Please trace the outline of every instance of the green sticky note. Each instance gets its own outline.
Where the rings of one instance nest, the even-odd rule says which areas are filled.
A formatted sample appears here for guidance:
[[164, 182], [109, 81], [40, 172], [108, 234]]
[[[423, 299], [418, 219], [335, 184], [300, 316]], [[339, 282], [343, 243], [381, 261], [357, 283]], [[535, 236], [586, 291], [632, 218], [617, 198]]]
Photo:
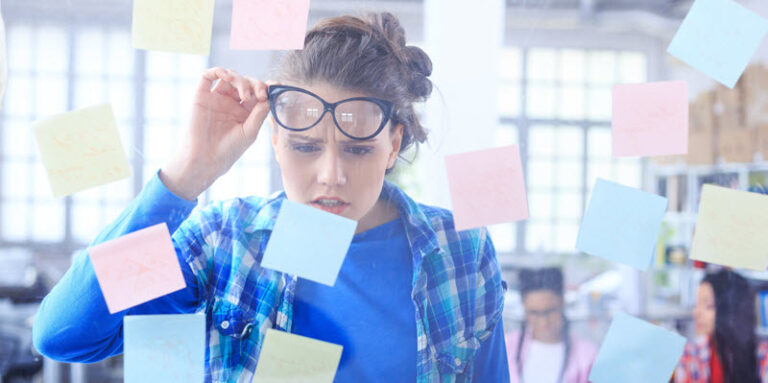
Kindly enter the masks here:
[[266, 333], [253, 380], [254, 382], [269, 383], [332, 383], [340, 361], [343, 347], [338, 345], [276, 330], [269, 329]]
[[43, 164], [46, 169], [54, 196], [59, 197], [118, 180], [130, 177], [131, 173], [129, 164], [121, 142], [112, 108], [109, 104], [103, 104], [62, 114], [33, 123], [33, 128]]
[[132, 40], [134, 48], [204, 55], [208, 55], [210, 51], [214, 9], [214, 0], [133, 0]]

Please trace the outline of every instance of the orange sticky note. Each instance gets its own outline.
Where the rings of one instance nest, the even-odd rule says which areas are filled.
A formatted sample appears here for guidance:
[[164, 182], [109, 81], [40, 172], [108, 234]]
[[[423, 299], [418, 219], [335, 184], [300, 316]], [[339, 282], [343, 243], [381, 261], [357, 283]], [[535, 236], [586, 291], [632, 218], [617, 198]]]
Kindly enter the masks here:
[[507, 146], [446, 156], [445, 160], [452, 203], [456, 230], [462, 230], [495, 224], [527, 219], [529, 214], [526, 192], [519, 149], [517, 145]]
[[88, 249], [95, 272], [110, 313], [115, 313], [137, 305], [182, 289], [186, 286], [173, 244], [166, 223], [161, 223], [94, 246]]
[[233, 6], [230, 41], [230, 48], [241, 50], [280, 50], [303, 49], [306, 32], [310, 0], [234, 0]]
[[687, 83], [682, 81], [635, 84], [615, 85], [613, 89], [613, 109], [612, 122], [613, 144], [613, 157], [630, 156], [657, 156], [687, 154], [688, 146], [689, 109]]

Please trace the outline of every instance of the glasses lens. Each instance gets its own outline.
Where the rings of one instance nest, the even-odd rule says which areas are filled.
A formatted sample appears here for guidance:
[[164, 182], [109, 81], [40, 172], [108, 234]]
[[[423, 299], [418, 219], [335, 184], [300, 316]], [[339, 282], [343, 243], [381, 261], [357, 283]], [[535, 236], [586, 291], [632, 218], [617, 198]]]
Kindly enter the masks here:
[[344, 132], [353, 137], [362, 138], [370, 136], [374, 134], [380, 126], [384, 117], [384, 113], [381, 107], [374, 102], [362, 100], [354, 100], [341, 103], [336, 107], [335, 114], [336, 121]]
[[317, 122], [323, 113], [324, 107], [321, 101], [310, 95], [302, 92], [289, 90], [282, 93], [275, 99], [275, 111], [277, 120], [286, 127], [293, 129], [305, 129]]

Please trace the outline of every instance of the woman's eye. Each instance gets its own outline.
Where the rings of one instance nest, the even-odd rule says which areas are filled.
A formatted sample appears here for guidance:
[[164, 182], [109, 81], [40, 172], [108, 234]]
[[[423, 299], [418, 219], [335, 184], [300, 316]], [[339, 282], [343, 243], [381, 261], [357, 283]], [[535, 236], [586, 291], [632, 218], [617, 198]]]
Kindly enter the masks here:
[[373, 150], [372, 149], [371, 147], [361, 146], [352, 146], [344, 148], [346, 151], [352, 154], [359, 155], [364, 155], [369, 153]]
[[319, 149], [317, 146], [313, 145], [301, 144], [297, 144], [299, 145], [293, 145], [293, 150], [303, 153], [310, 153], [318, 151]]

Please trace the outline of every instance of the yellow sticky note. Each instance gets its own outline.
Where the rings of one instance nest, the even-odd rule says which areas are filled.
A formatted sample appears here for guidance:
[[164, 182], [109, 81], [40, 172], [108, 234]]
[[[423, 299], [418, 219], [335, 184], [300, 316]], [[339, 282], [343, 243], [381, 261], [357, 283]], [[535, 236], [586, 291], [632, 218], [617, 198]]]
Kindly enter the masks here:
[[209, 55], [212, 31], [214, 8], [214, 0], [133, 0], [132, 40], [134, 48], [140, 49], [155, 50], [203, 55]]
[[768, 235], [765, 234], [768, 227], [768, 196], [711, 185], [704, 185], [701, 194], [700, 205], [691, 252], [691, 259], [733, 267], [764, 271], [768, 262]]
[[120, 139], [112, 109], [109, 103], [77, 110], [36, 122], [32, 125], [43, 164], [46, 168], [54, 196], [58, 197], [125, 178], [131, 175], [130, 167]]
[[332, 383], [340, 361], [343, 347], [338, 345], [280, 331], [269, 329], [266, 333], [253, 381], [264, 383]]

